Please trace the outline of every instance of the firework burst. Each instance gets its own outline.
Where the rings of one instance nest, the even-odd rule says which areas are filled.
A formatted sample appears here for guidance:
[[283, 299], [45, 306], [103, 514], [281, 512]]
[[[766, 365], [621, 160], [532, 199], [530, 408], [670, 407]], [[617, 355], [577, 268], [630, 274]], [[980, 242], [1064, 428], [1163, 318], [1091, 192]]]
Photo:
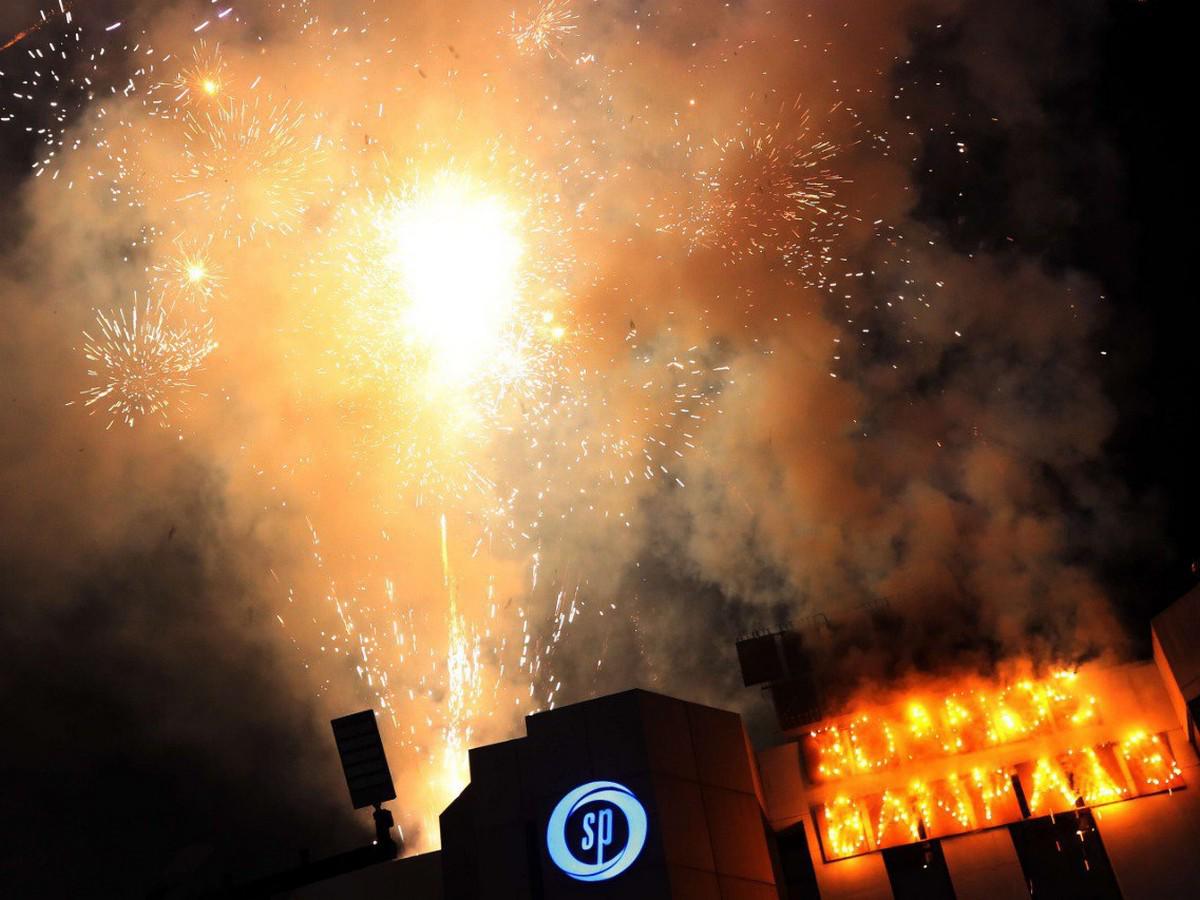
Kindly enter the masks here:
[[562, 231], [547, 224], [554, 212], [538, 203], [528, 182], [491, 181], [466, 174], [462, 168], [437, 165], [429, 177], [412, 177], [346, 207], [328, 236], [327, 249], [314, 270], [314, 294], [336, 302], [333, 317], [309, 326], [331, 336], [329, 366], [342, 376], [342, 409], [364, 452], [390, 459], [399, 490], [440, 506], [469, 497], [492, 497], [494, 481], [486, 452], [497, 436], [514, 432], [542, 407], [570, 335], [557, 304], [564, 293], [557, 283], [561, 268], [545, 250]]
[[[633, 221], [682, 235], [675, 250], [706, 251], [730, 264], [757, 256], [794, 272], [824, 265], [831, 235], [844, 219], [832, 160], [838, 148], [811, 133], [807, 118], [789, 114], [788, 126], [722, 122], [701, 151], [662, 126], [624, 67], [528, 65], [469, 90], [474, 56], [449, 46], [448, 69], [397, 36], [373, 43], [371, 4], [362, 10], [362, 28], [330, 28], [322, 7], [302, 1], [275, 5], [271, 31], [292, 30], [286, 52], [267, 38], [247, 53], [261, 26], [227, 5], [206, 7], [189, 46], [162, 46], [155, 38], [179, 33], [118, 23], [86, 41], [65, 12], [55, 23], [68, 41], [35, 30], [9, 55], [1, 119], [26, 127], [35, 103], [46, 125], [34, 171], [93, 194], [106, 190], [144, 233], [119, 247], [128, 262], [145, 260], [154, 302], [98, 317], [83, 347], [91, 380], [82, 404], [128, 425], [177, 411], [216, 344], [209, 309], [230, 332], [222, 383], [288, 424], [270, 437], [246, 436], [243, 451], [280, 479], [270, 487], [334, 531], [328, 570], [314, 546], [316, 589], [322, 653], [336, 646], [396, 729], [390, 738], [445, 776], [435, 812], [463, 785], [465, 750], [489, 717], [553, 706], [562, 685], [551, 663], [559, 638], [588, 604], [586, 575], [567, 575], [556, 558], [539, 586], [539, 560], [569, 553], [561, 522], [625, 528], [648, 493], [683, 487], [682, 458], [700, 447], [705, 420], [715, 414], [734, 354], [702, 319], [701, 297], [660, 316], [677, 299], [663, 280], [621, 282], [631, 266], [612, 267]], [[581, 20], [567, 0], [535, 0], [502, 36], [495, 18], [475, 38], [500, 54], [561, 59]], [[417, 592], [408, 539], [403, 548], [376, 545], [362, 522], [371, 516], [387, 529], [428, 536], [439, 518], [445, 605]], [[645, 203], [642, 176], [668, 156], [683, 156], [691, 173], [672, 214]], [[344, 491], [359, 503], [348, 525], [328, 508]], [[531, 570], [527, 589], [492, 597], [497, 577], [506, 592]], [[348, 76], [335, 85], [302, 66]], [[290, 492], [279, 473], [312, 481]]]
[[561, 47], [566, 38], [577, 30], [579, 16], [571, 9], [567, 0], [546, 0], [523, 20], [518, 20], [515, 10], [511, 15], [512, 23], [509, 33], [519, 51], [526, 54], [544, 52], [553, 58], [562, 55]]
[[170, 254], [150, 270], [151, 284], [170, 300], [178, 300], [204, 307], [220, 294], [225, 279], [222, 267], [214, 260], [211, 248], [211, 239], [201, 241], [178, 238], [173, 242]]
[[302, 141], [300, 131], [306, 116], [288, 102], [277, 106], [256, 99], [252, 102], [229, 101], [216, 104], [216, 108], [201, 112], [188, 112], [185, 117], [183, 168], [175, 177], [184, 190], [179, 202], [195, 204], [220, 222], [226, 235], [238, 239], [251, 238], [260, 230], [291, 231], [311, 193], [305, 176], [316, 150]]
[[180, 405], [182, 396], [194, 388], [192, 376], [215, 347], [211, 319], [198, 324], [170, 325], [165, 306], [148, 301], [141, 310], [135, 302], [129, 315], [123, 310], [108, 314], [98, 311], [95, 337], [84, 331], [84, 356], [92, 364], [87, 374], [96, 381], [82, 392], [85, 407], [93, 407], [92, 414], [102, 411], [109, 416], [108, 428], [120, 420], [131, 428], [140, 420], [156, 416], [163, 425], [167, 424], [170, 410]]
[[210, 45], [201, 39], [193, 49], [191, 63], [177, 75], [171, 85], [174, 91], [173, 102], [181, 107], [214, 104], [227, 94], [233, 83], [230, 68], [223, 55], [219, 44]]
[[784, 138], [782, 121], [767, 128], [747, 126], [733, 137], [713, 142], [717, 159], [698, 172], [682, 216], [664, 225], [662, 230], [682, 233], [692, 250], [703, 248], [719, 251], [731, 264], [749, 257], [771, 254], [781, 259], [785, 265], [817, 276], [829, 259], [829, 247], [847, 217], [843, 206], [836, 201], [841, 177], [828, 165], [841, 148], [811, 132], [809, 115], [805, 112], [794, 129], [796, 137]]

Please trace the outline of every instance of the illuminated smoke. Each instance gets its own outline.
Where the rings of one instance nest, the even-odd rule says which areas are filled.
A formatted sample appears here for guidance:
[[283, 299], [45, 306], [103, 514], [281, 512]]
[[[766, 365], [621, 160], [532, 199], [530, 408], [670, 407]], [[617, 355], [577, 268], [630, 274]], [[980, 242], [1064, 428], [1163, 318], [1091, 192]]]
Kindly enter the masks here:
[[[30, 272], [26, 288], [54, 302], [13, 319], [13, 341], [76, 363], [6, 371], [57, 429], [81, 428], [60, 405], [76, 395], [106, 424], [168, 420], [219, 478], [211, 502], [265, 541], [253, 588], [303, 688], [327, 710], [368, 701], [382, 709], [401, 781], [423, 791], [432, 772], [445, 783], [412, 801], [427, 823], [460, 779], [463, 746], [508, 736], [521, 714], [632, 682], [725, 704], [739, 702], [729, 647], [737, 632], [823, 611], [840, 626], [813, 655], [834, 676], [885, 679], [906, 668], [984, 668], [1015, 653], [1070, 657], [1118, 643], [1105, 597], [1080, 557], [1080, 532], [1056, 497], [1090, 498], [1110, 423], [1090, 344], [1100, 289], [1081, 276], [1044, 271], [1031, 257], [959, 253], [914, 214], [916, 136], [896, 111], [891, 72], [910, 53], [907, 4], [837, 9], [668, 5], [637, 10], [551, 1], [513, 10], [492, 4], [280, 3], [265, 9], [179, 4], [120, 22], [47, 7], [47, 25], [26, 22], [2, 61], [0, 126], [37, 137], [30, 178], [21, 194], [32, 221], [6, 272]], [[127, 444], [84, 435], [96, 472], [156, 469], [166, 451], [138, 428]], [[157, 302], [89, 319], [134, 288]], [[862, 627], [844, 622], [882, 596], [888, 603]], [[70, 497], [71, 517], [111, 505]], [[68, 352], [84, 327], [83, 359]]]

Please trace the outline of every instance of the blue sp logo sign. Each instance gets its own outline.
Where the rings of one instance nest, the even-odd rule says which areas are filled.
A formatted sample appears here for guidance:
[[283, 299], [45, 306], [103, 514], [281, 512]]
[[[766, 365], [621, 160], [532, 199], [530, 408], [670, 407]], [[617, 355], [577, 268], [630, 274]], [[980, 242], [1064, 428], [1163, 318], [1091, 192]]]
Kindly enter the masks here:
[[550, 816], [546, 836], [548, 853], [556, 866], [571, 878], [586, 882], [606, 881], [624, 872], [636, 861], [645, 844], [647, 832], [647, 816], [644, 806], [629, 789], [615, 782], [597, 781], [582, 785], [569, 792], [558, 802]]

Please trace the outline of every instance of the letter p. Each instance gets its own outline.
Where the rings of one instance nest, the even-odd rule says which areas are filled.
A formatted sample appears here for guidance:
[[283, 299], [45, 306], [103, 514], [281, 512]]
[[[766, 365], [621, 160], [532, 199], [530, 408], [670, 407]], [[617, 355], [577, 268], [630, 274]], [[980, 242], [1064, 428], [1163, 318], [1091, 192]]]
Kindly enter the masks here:
[[611, 808], [603, 808], [598, 815], [598, 831], [596, 843], [597, 847], [597, 864], [603, 863], [604, 848], [612, 844], [613, 836], [613, 812]]

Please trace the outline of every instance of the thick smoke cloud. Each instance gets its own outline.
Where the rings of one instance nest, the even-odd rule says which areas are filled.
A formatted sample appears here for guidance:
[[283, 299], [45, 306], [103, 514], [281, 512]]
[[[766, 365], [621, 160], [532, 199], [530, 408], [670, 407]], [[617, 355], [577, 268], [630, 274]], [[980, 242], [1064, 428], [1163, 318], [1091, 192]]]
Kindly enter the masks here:
[[[256, 523], [226, 504], [226, 479], [205, 455], [173, 434], [108, 432], [63, 406], [79, 373], [59, 332], [60, 319], [76, 292], [29, 263], [10, 259], [10, 279], [3, 286], [6, 384], [0, 453], [0, 580], [5, 613], [0, 628], [0, 703], [6, 715], [0, 887], [11, 896], [137, 896], [158, 888], [218, 886], [228, 872], [245, 877], [294, 865], [301, 847], [323, 855], [363, 841], [366, 832], [350, 817], [334, 754], [313, 689], [299, 677], [303, 660], [280, 638], [261, 560], [275, 553], [259, 535]], [[30, 295], [29, 286], [41, 284], [49, 293]]]
[[[1101, 184], [1080, 195], [1067, 172], [1113, 173], [1118, 163], [1095, 132], [1064, 133], [1059, 103], [1086, 88], [1104, 15], [1087, 3], [1052, 12], [1038, 4], [653, 4], [639, 11], [578, 2], [579, 32], [561, 59], [515, 55], [494, 3], [427, 3], [360, 18], [341, 4], [309, 3], [305, 15], [266, 16], [221, 39], [234, 77], [321, 112], [305, 126], [367, 150], [313, 157], [316, 188], [292, 234], [258, 237], [224, 261], [230, 296], [220, 312], [220, 346], [174, 427], [112, 428], [72, 404], [87, 376], [78, 349], [92, 309], [127, 305], [157, 249], [139, 238], [165, 225], [151, 211], [84, 188], [84, 172], [108, 165], [108, 148], [81, 147], [66, 163], [80, 188], [27, 177], [13, 190], [3, 268], [0, 559], [5, 605], [0, 694], [18, 720], [23, 791], [5, 796], [24, 837], [5, 842], [0, 877], [25, 878], [29, 862], [75, 855], [79, 880], [57, 892], [88, 893], [89, 872], [125, 872], [137, 888], [288, 865], [292, 849], [338, 850], [364, 838], [344, 799], [325, 719], [376, 702], [332, 609], [393, 583], [420, 643], [444, 647], [446, 595], [434, 505], [412, 504], [392, 469], [354, 443], [317, 299], [332, 287], [327, 273], [294, 270], [295, 246], [319, 245], [354, 179], [407, 160], [444, 156], [483, 169], [498, 134], [548, 176], [563, 208], [586, 208], [590, 225], [573, 229], [568, 303], [581, 330], [574, 368], [599, 373], [587, 413], [551, 432], [548, 481], [502, 439], [487, 450], [524, 523], [543, 515], [535, 564], [526, 544], [481, 540], [475, 515], [450, 509], [451, 549], [464, 616], [490, 630], [490, 646], [550, 639], [558, 590], [579, 598], [580, 612], [537, 673], [539, 695], [560, 682], [556, 703], [635, 685], [753, 710], [738, 680], [732, 640], [750, 630], [805, 622], [816, 665], [836, 700], [871, 682], [921, 672], [987, 671], [1016, 656], [1041, 662], [1123, 652], [1125, 643], [1095, 569], [1116, 538], [1124, 501], [1104, 466], [1115, 414], [1104, 394], [1096, 335], [1105, 322], [1104, 286], [1070, 267], [1070, 247], [1051, 238], [1104, 205], [1119, 223], [1119, 187]], [[691, 247], [663, 222], [693, 203], [702, 172], [721, 162], [711, 145], [776, 126], [786, 138], [809, 132], [835, 142], [841, 227], [820, 275], [800, 276], [770, 251], [732, 259], [718, 246]], [[442, 736], [429, 722], [448, 701], [442, 687], [396, 667], [416, 699], [387, 731], [402, 798], [400, 815], [414, 846], [428, 844], [438, 796], [420, 769]], [[662, 436], [672, 477], [606, 480], [611, 458], [578, 452], [583, 430]], [[130, 156], [134, 194], [166, 190], [179, 163], [168, 122], [144, 121]], [[674, 392], [670, 381], [643, 392], [648, 354], [657, 370], [675, 354], [705, 373], [688, 388], [710, 401], [693, 425], [654, 413]], [[473, 725], [473, 743], [515, 734], [528, 686], [509, 669], [486, 676], [504, 685]], [[150, 43], [187, 48], [198, 5], [143, 9]], [[295, 27], [309, 14], [341, 35], [336, 59], [370, 61], [371, 77], [326, 70], [327, 45]], [[137, 97], [107, 100], [112, 118], [137, 115]], [[12, 33], [33, 15], [20, 9], [0, 18]], [[364, 124], [357, 110], [370, 100], [388, 112]], [[107, 10], [76, 13], [103, 28]], [[964, 183], [985, 199], [954, 200]]]
[[[840, 158], [852, 207], [879, 212], [893, 232], [851, 227], [828, 294], [789, 293], [786, 319], [775, 305], [741, 301], [725, 333], [740, 350], [732, 371], [742, 374], [721, 396], [721, 414], [705, 428], [703, 450], [686, 462], [682, 492], [669, 486], [642, 505], [644, 538], [618, 592], [631, 600], [637, 627], [621, 643], [645, 679], [668, 690], [711, 690], [714, 703], [746, 702], [733, 675], [732, 638], [741, 632], [789, 623], [803, 625], [831, 703], [873, 683], [914, 672], [992, 671], [1005, 659], [1068, 660], [1127, 652], [1127, 639], [1095, 574], [1101, 560], [1128, 543], [1133, 504], [1103, 466], [1115, 415], [1104, 395], [1100, 335], [1108, 317], [1103, 285], [1068, 267], [1078, 231], [1121, 234], [1123, 204], [1117, 159], [1102, 129], [1067, 104], [1087, 95], [1104, 16], [1092, 6], [1050, 11], [1023, 5], [870, 11], [871, 22], [845, 23], [863, 39], [829, 61], [856, 102], [862, 143]], [[716, 267], [693, 260], [663, 280], [707, 299]], [[780, 287], [744, 268], [736, 276], [743, 295], [779, 295]], [[800, 68], [787, 90], [813, 90], [808, 74]], [[627, 675], [591, 679], [595, 689], [615, 688]], [[890, 139], [886, 158], [869, 150], [880, 132]]]
[[[1066, 231], [1097, 214], [1119, 226], [1121, 201], [1111, 148], [1095, 129], [1066, 134], [1059, 105], [1086, 90], [1102, 16], [1092, 7], [1067, 13], [998, 5], [979, 9], [909, 8], [844, 24], [863, 41], [830, 52], [844, 94], [854, 95], [860, 143], [838, 161], [852, 208], [877, 211], [893, 231], [851, 226], [824, 295], [786, 288], [745, 268], [726, 278], [747, 293], [788, 296], [787, 316], [771, 303], [740, 303], [728, 329], [739, 377], [721, 393], [721, 415], [705, 427], [703, 450], [685, 463], [686, 491], [667, 486], [642, 505], [646, 533], [621, 591], [636, 598], [638, 628], [629, 650], [642, 659], [645, 676], [666, 687], [696, 685], [699, 672], [733, 670], [730, 642], [739, 631], [817, 620], [806, 634], [833, 703], [869, 683], [917, 672], [992, 671], [1002, 659], [1069, 660], [1125, 651], [1125, 638], [1095, 573], [1096, 562], [1122, 542], [1116, 523], [1129, 502], [1102, 466], [1115, 415], [1102, 390], [1099, 335], [1107, 314], [1103, 286], [1062, 264]], [[709, 300], [698, 284], [722, 270], [691, 258], [684, 273], [663, 279]], [[784, 96], [816, 82], [800, 67], [769, 82]], [[708, 675], [717, 703], [737, 703], [736, 678]], [[979, 220], [945, 221], [960, 185], [974, 195], [957, 204]], [[1087, 197], [1075, 191], [1080, 169], [1093, 176]], [[887, 134], [890, 154], [871, 152], [879, 134]], [[945, 161], [945, 174], [920, 168]]]

